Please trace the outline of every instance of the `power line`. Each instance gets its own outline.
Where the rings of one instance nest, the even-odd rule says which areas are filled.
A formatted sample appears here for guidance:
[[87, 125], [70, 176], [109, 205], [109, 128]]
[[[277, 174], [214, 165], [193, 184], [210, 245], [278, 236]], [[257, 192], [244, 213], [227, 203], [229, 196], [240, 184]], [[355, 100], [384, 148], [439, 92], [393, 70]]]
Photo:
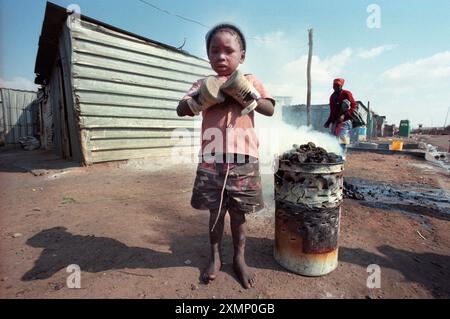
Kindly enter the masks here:
[[[138, 1], [153, 8], [154, 9], [166, 14], [169, 15], [176, 17], [185, 21], [197, 24], [208, 29], [211, 29], [211, 26], [209, 26], [201, 22], [194, 19], [188, 18], [178, 14], [173, 13], [165, 9], [159, 7], [145, 0], [136, 0]], [[250, 39], [263, 42], [272, 42], [272, 40], [262, 37], [247, 37]]]
[[140, 1], [142, 3], [147, 5], [155, 9], [168, 15], [171, 15], [179, 18], [183, 20], [197, 24], [204, 27], [208, 29], [210, 29], [210, 26], [208, 26], [196, 20], [192, 19], [176, 14], [173, 13], [167, 10], [161, 8], [147, 1], [143, 0], [137, 0]]

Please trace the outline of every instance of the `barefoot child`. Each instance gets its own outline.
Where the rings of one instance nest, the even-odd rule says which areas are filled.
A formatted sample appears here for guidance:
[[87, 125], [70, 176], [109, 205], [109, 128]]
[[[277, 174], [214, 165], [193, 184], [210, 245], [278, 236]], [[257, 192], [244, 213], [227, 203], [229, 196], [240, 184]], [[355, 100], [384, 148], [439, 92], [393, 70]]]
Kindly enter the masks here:
[[264, 208], [262, 197], [258, 158], [258, 142], [254, 129], [254, 111], [267, 116], [273, 116], [275, 102], [259, 80], [252, 75], [243, 75], [238, 69], [239, 64], [244, 62], [246, 51], [246, 40], [240, 29], [232, 24], [220, 24], [209, 31], [206, 36], [206, 45], [208, 57], [212, 68], [217, 74], [197, 81], [179, 103], [177, 110], [178, 116], [193, 116], [202, 113], [202, 135], [200, 159], [194, 184], [191, 205], [197, 209], [206, 209], [210, 210], [209, 234], [211, 249], [211, 259], [201, 278], [207, 283], [215, 279], [221, 267], [221, 245], [224, 227], [225, 213], [229, 213], [234, 250], [233, 268], [244, 288], [251, 288], [255, 282], [255, 276], [249, 269], [245, 261], [246, 215]]

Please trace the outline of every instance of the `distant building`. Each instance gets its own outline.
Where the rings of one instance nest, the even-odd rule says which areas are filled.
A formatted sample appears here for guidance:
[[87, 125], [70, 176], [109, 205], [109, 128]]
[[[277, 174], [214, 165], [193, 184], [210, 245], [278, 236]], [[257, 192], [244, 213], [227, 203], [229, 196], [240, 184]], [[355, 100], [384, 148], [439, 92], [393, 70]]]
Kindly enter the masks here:
[[276, 100], [276, 105], [280, 107], [287, 105], [291, 105], [293, 97], [291, 96], [274, 96], [275, 102]]
[[[282, 113], [282, 117], [284, 122], [293, 126], [298, 127], [303, 126], [307, 126], [307, 108], [305, 104], [298, 105], [287, 105], [283, 106]], [[329, 132], [329, 129], [324, 128], [323, 125], [327, 120], [330, 112], [328, 104], [323, 104], [321, 105], [311, 105], [310, 109], [311, 115], [311, 125], [313, 128], [315, 130], [323, 132]]]
[[21, 137], [34, 136], [38, 136], [37, 126], [35, 122], [38, 116], [38, 107], [36, 99], [37, 97], [37, 92], [4, 88], [0, 88], [0, 146], [18, 144]]
[[[376, 113], [372, 111], [364, 104], [360, 101], [357, 101], [358, 105], [358, 109], [362, 117], [366, 123], [366, 139], [375, 138], [383, 135], [383, 129], [386, 117], [377, 115]], [[296, 127], [307, 126], [307, 109], [305, 104], [301, 104], [299, 105], [284, 105], [282, 111], [282, 117], [284, 122]], [[329, 129], [323, 126], [329, 116], [330, 109], [328, 104], [321, 104], [319, 105], [311, 105], [310, 109], [311, 115], [311, 125], [314, 130], [326, 133], [328, 133]], [[355, 142], [361, 139], [359, 128], [356, 128], [350, 133], [352, 142]]]
[[396, 133], [396, 128], [395, 124], [389, 125], [385, 124], [387, 125], [384, 125], [383, 136], [386, 137], [393, 137]]
[[357, 101], [359, 107], [359, 111], [366, 123], [367, 133], [367, 139], [371, 139], [383, 136], [384, 128], [386, 121], [386, 116], [380, 116], [376, 113], [363, 103], [361, 101]]

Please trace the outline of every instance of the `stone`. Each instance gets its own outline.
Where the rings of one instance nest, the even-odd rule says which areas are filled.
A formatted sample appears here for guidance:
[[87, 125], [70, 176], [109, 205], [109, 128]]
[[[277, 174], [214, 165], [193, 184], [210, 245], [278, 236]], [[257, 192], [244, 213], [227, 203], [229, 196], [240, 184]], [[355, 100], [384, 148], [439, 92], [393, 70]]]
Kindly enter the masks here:
[[40, 176], [45, 175], [49, 173], [47, 170], [43, 169], [33, 169], [35, 170], [31, 170], [31, 173], [35, 176]]

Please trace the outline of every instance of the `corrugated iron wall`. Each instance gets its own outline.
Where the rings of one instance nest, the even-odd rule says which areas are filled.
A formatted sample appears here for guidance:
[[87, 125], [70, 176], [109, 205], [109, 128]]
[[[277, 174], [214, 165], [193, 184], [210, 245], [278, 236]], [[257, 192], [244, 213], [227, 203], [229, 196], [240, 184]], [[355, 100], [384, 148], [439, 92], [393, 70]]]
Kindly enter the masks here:
[[[306, 105], [289, 105], [287, 106], [283, 106], [283, 120], [287, 123], [294, 126], [307, 126], [307, 114]], [[329, 114], [329, 105], [311, 105], [311, 124], [314, 130], [326, 133], [329, 133], [329, 129], [322, 127], [328, 118]], [[360, 105], [358, 110], [366, 123], [367, 133], [367, 139], [377, 138], [377, 122], [375, 118], [379, 116], [374, 116], [372, 112], [368, 112]], [[359, 133], [359, 128], [354, 128], [351, 133], [353, 136], [353, 141], [357, 140]]]
[[[283, 106], [282, 117], [285, 122], [291, 125], [298, 127], [303, 126], [307, 126], [307, 110], [306, 105], [302, 104], [300, 105], [289, 105]], [[328, 118], [330, 110], [328, 105], [311, 105], [310, 111], [311, 115], [311, 125], [313, 129], [325, 133], [329, 132], [329, 129], [322, 127]]]
[[3, 135], [6, 144], [17, 144], [20, 137], [33, 136], [33, 126], [32, 111], [33, 103], [37, 97], [37, 92], [0, 88], [1, 101], [0, 116], [0, 135]]
[[0, 92], [0, 146], [3, 146], [5, 143], [5, 132], [6, 128], [5, 119], [5, 112], [4, 112], [2, 99], [2, 95]]
[[86, 162], [91, 163], [142, 157], [156, 155], [169, 155], [174, 144], [171, 138], [173, 129], [182, 128], [192, 130], [200, 124], [191, 118], [179, 118], [175, 112], [178, 101], [196, 80], [212, 73], [207, 61], [120, 33], [86, 21], [81, 21], [80, 25], [72, 28], [72, 80], [81, 133], [81, 147], [86, 149]]
[[50, 90], [50, 86], [46, 86], [43, 93], [43, 97], [40, 103], [40, 112], [41, 128], [40, 126], [41, 134], [41, 146], [43, 149], [52, 150], [54, 149], [54, 132], [53, 113], [51, 101], [49, 97]]

